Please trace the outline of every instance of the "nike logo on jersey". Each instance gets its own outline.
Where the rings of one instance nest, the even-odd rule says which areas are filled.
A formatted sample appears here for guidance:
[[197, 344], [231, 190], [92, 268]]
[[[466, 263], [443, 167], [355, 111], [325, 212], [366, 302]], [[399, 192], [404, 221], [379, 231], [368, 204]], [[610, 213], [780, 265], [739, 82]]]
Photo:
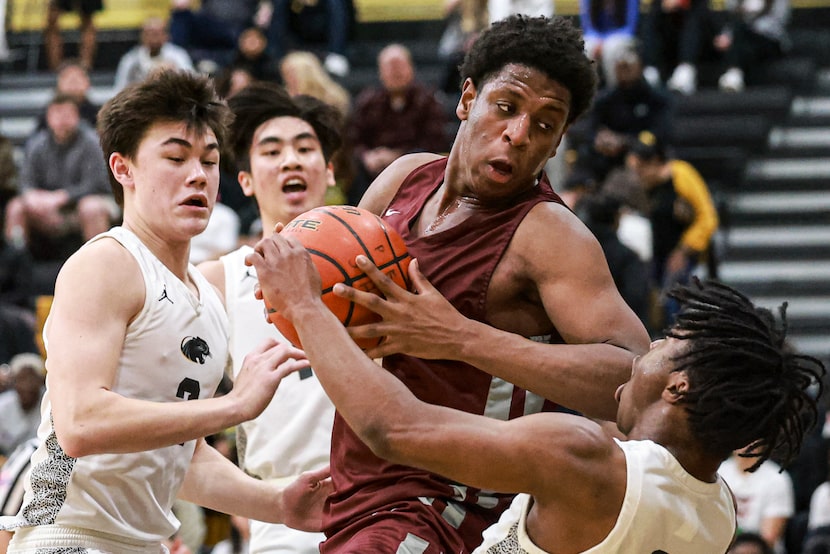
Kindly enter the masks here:
[[384, 214], [385, 217], [388, 217], [393, 215], [397, 215], [401, 213], [400, 211], [393, 209], [387, 209], [385, 213]]

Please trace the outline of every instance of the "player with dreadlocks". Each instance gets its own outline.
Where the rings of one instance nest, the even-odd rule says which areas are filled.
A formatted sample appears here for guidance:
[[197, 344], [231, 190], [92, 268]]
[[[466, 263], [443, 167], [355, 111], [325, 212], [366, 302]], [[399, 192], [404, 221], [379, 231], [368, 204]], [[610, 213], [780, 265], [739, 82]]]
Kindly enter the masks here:
[[[724, 284], [698, 281], [671, 292], [683, 308], [664, 339], [653, 342], [649, 351], [633, 360], [631, 378], [614, 393], [618, 404], [617, 425], [628, 440], [610, 437], [599, 424], [587, 418], [563, 413], [543, 413], [502, 421], [420, 401], [391, 373], [378, 368], [351, 340], [346, 330], [320, 300], [320, 280], [303, 246], [278, 234], [259, 243], [247, 260], [256, 267], [263, 297], [296, 325], [306, 353], [327, 393], [348, 425], [379, 457], [435, 472], [455, 481], [486, 490], [519, 494], [499, 522], [484, 533], [484, 541], [473, 554], [666, 552], [686, 554], [726, 552], [737, 530], [733, 496], [717, 471], [722, 462], [733, 450], [752, 443], [758, 460], [774, 457], [785, 463], [796, 455], [805, 430], [817, 417], [813, 386], [819, 390], [824, 368], [818, 360], [793, 352], [785, 342], [785, 310], [780, 327], [767, 309], [755, 307], [748, 298]], [[378, 307], [405, 304], [413, 294], [396, 286], [363, 257], [358, 257], [357, 264], [368, 273], [386, 299], [353, 291], [350, 296], [362, 304]], [[428, 296], [433, 303], [446, 302], [413, 263], [409, 273], [418, 296]]]

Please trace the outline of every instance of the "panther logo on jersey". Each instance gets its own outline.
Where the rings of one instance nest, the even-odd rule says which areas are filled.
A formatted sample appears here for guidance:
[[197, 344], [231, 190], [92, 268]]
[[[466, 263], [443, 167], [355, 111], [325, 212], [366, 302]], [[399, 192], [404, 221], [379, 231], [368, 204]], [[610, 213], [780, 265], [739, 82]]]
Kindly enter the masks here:
[[199, 337], [185, 337], [181, 344], [181, 350], [185, 357], [194, 362], [198, 362], [200, 364], [204, 364], [206, 360], [206, 357], [211, 357], [210, 349], [206, 341]]

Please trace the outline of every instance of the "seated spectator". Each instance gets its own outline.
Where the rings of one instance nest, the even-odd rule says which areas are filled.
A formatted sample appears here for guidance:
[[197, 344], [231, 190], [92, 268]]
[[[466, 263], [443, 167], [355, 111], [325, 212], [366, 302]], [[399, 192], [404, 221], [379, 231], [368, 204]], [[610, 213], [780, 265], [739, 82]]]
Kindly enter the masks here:
[[618, 230], [622, 209], [622, 203], [607, 192], [584, 196], [577, 205], [576, 212], [596, 237], [604, 252], [614, 282], [623, 298], [644, 324], [648, 325], [650, 290], [647, 264], [641, 260], [636, 252], [621, 242], [618, 236]]
[[715, 49], [723, 54], [723, 64], [726, 69], [719, 79], [718, 83], [721, 90], [732, 92], [741, 92], [745, 86], [745, 73], [757, 68], [764, 62], [781, 56], [790, 46], [787, 28], [790, 15], [790, 0], [774, 0], [762, 2], [754, 0], [727, 0], [726, 5], [727, 22], [714, 40]]
[[381, 86], [365, 89], [356, 99], [351, 121], [348, 125], [347, 139], [352, 148], [355, 167], [355, 177], [348, 192], [349, 204], [357, 205], [369, 184], [388, 165], [403, 154], [423, 151], [434, 152], [445, 152], [449, 146], [446, 130], [446, 119], [444, 107], [431, 90], [417, 80], [410, 52], [404, 45], [392, 44], [385, 47], [378, 56], [378, 69]]
[[790, 476], [771, 460], [765, 460], [755, 471], [747, 471], [757, 463], [757, 458], [745, 455], [751, 451], [751, 446], [734, 452], [732, 456], [723, 462], [718, 472], [733, 492], [737, 506], [738, 527], [745, 532], [752, 532], [761, 536], [770, 548], [777, 553], [783, 553], [783, 541], [787, 520], [794, 514], [794, 502], [792, 482]]
[[268, 28], [268, 42], [275, 58], [280, 59], [292, 50], [309, 50], [323, 53], [325, 69], [333, 75], [342, 78], [349, 74], [350, 68], [347, 51], [349, 38], [355, 23], [355, 8], [352, 0], [272, 0], [272, 12]]
[[200, 0], [198, 9], [193, 9], [193, 0], [173, 0], [170, 18], [170, 30], [171, 42], [185, 49], [197, 66], [204, 71], [211, 73], [218, 67], [226, 67], [231, 63], [239, 38], [243, 31], [254, 25], [260, 5], [260, 0]]
[[[111, 220], [117, 212], [109, 187], [106, 164], [102, 156], [96, 132], [81, 120], [78, 107], [74, 99], [66, 95], [57, 95], [49, 103], [46, 114], [47, 128], [35, 133], [27, 142], [19, 180], [20, 194], [7, 203], [4, 227], [6, 241], [26, 246], [35, 260], [63, 261], [82, 243], [110, 227]], [[51, 294], [57, 267], [54, 275], [46, 276], [32, 294]]]
[[114, 88], [117, 92], [130, 84], [142, 81], [153, 72], [161, 68], [170, 67], [192, 71], [194, 70], [193, 64], [189, 55], [184, 49], [170, 42], [166, 22], [159, 17], [150, 17], [145, 20], [142, 26], [140, 38], [140, 43], [123, 55], [119, 62], [115, 77]]
[[708, 253], [712, 238], [718, 226], [718, 217], [708, 189], [704, 180], [694, 167], [687, 162], [672, 158], [666, 146], [648, 131], [643, 131], [630, 148], [627, 162], [631, 170], [636, 174], [648, 200], [648, 217], [651, 224], [653, 243], [652, 269], [653, 283], [658, 289], [662, 321], [652, 322], [652, 329], [665, 328], [673, 323], [678, 307], [666, 294], [676, 283], [687, 284], [691, 276]]
[[28, 440], [36, 437], [41, 418], [40, 413], [40, 401], [44, 391], [45, 379], [45, 369], [43, 361], [39, 354], [31, 353], [22, 353], [14, 357], [9, 363], [13, 388], [0, 394], [0, 455], [7, 457], [20, 445]]
[[633, 48], [636, 42], [636, 36], [639, 17], [639, 0], [579, 0], [579, 14], [585, 42], [585, 49], [588, 56], [600, 64], [604, 87], [613, 87], [616, 83], [616, 74], [615, 63], [620, 55]]
[[275, 82], [280, 82], [280, 74], [277, 61], [267, 48], [268, 44], [265, 33], [257, 27], [250, 27], [242, 32], [239, 37], [235, 55], [229, 67], [244, 69], [256, 80]]
[[614, 64], [616, 86], [609, 87], [599, 93], [589, 114], [588, 122], [590, 143], [581, 146], [585, 162], [595, 173], [596, 179], [602, 183], [612, 170], [624, 166], [628, 146], [642, 131], [649, 131], [661, 141], [665, 141], [670, 129], [672, 114], [672, 101], [670, 97], [649, 84], [644, 78], [641, 58], [632, 46], [620, 52]]
[[[100, 106], [92, 102], [89, 96], [91, 85], [88, 72], [78, 60], [70, 59], [63, 62], [58, 69], [54, 94], [64, 94], [74, 98], [79, 107], [81, 118], [95, 128], [97, 116]], [[37, 131], [47, 127], [45, 111], [38, 120]]]
[[88, 70], [92, 70], [97, 44], [97, 32], [94, 22], [94, 14], [103, 10], [103, 0], [48, 0], [46, 25], [44, 31], [44, 47], [49, 67], [52, 71], [57, 71], [63, 61], [64, 51], [64, 44], [60, 26], [60, 15], [65, 12], [77, 12], [80, 19], [80, 34], [79, 55], [82, 65]]
[[293, 51], [282, 58], [280, 65], [280, 73], [287, 92], [292, 96], [303, 94], [312, 96], [336, 108], [345, 119], [349, 115], [351, 108], [351, 98], [349, 92], [326, 72], [318, 57], [314, 53], [306, 51]]
[[[351, 111], [351, 97], [348, 91], [331, 77], [324, 69], [319, 59], [314, 53], [305, 51], [294, 51], [284, 57], [280, 65], [280, 70], [286, 90], [291, 96], [306, 95], [316, 98], [337, 109], [341, 116], [345, 125]], [[337, 183], [336, 187], [327, 187], [326, 204], [343, 204], [347, 202], [346, 195], [354, 178], [354, 171], [351, 145], [345, 140], [331, 158]], [[346, 135], [345, 129], [342, 135]]]
[[244, 67], [240, 67], [230, 66], [221, 70], [216, 77], [216, 86], [217, 92], [223, 99], [228, 99], [250, 84], [257, 81], [248, 69]]
[[488, 0], [444, 0], [444, 8], [446, 25], [438, 45], [438, 54], [445, 65], [445, 73], [442, 80], [441, 90], [447, 94], [456, 95], [460, 94], [460, 86], [461, 82], [459, 68], [469, 47], [480, 32], [489, 26], [489, 15], [487, 9]]
[[668, 88], [683, 94], [693, 94], [697, 87], [697, 66], [704, 53], [705, 44], [710, 40], [710, 17], [709, 0], [656, 0], [651, 2], [641, 28], [646, 69], [644, 74], [651, 84], [656, 86], [665, 79]]

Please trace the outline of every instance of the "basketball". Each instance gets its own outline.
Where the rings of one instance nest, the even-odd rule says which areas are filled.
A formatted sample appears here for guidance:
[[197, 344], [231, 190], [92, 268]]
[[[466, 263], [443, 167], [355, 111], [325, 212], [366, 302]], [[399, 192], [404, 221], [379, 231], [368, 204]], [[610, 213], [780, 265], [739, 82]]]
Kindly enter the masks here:
[[[358, 255], [364, 255], [397, 284], [408, 290], [410, 286], [408, 268], [411, 258], [402, 237], [378, 216], [366, 210], [350, 206], [326, 206], [313, 209], [296, 217], [283, 228], [281, 235], [297, 239], [308, 251], [321, 277], [322, 285], [322, 300], [346, 327], [376, 322], [382, 319], [377, 314], [346, 299], [337, 296], [331, 291], [336, 283], [343, 283], [356, 289], [380, 294], [369, 277], [356, 265], [355, 260]], [[268, 307], [268, 320], [295, 346], [303, 348], [294, 327], [289, 321]], [[382, 338], [356, 339], [357, 344], [364, 350], [378, 345]]]

